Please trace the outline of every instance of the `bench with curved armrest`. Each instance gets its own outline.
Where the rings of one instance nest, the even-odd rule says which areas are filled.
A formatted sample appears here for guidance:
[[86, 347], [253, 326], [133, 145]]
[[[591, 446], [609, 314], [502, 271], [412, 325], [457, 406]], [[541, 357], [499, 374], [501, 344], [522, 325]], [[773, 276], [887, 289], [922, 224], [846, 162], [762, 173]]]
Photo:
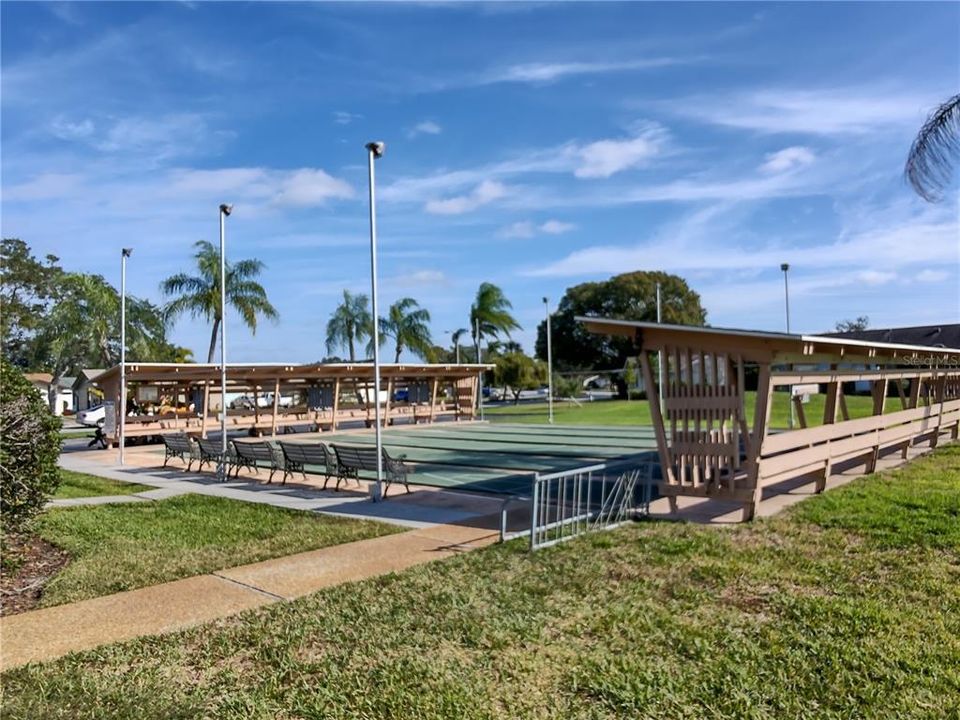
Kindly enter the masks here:
[[292, 475], [295, 472], [300, 472], [306, 481], [305, 466], [311, 465], [325, 468], [325, 475], [324, 490], [332, 476], [337, 478], [336, 489], [339, 489], [340, 482], [343, 478], [335, 455], [323, 442], [309, 443], [295, 443], [280, 441], [279, 443], [284, 459], [284, 483], [288, 474]]
[[[343, 477], [358, 480], [360, 471], [377, 472], [377, 453], [375, 447], [365, 446], [352, 446], [333, 444], [333, 448]], [[387, 450], [383, 447], [382, 456], [382, 467], [386, 484], [383, 497], [386, 498], [390, 485], [394, 482], [402, 482], [406, 489], [407, 493], [411, 493], [407, 477], [414, 470], [403, 462], [405, 455], [394, 459], [390, 456]]]
[[198, 470], [202, 470], [203, 465], [208, 462], [213, 463], [216, 467], [223, 463], [225, 471], [224, 474], [224, 480], [229, 474], [230, 469], [237, 464], [237, 456], [232, 448], [229, 444], [226, 454], [223, 453], [222, 444], [220, 439], [215, 440], [202, 438], [196, 440], [199, 450], [199, 461]]
[[235, 441], [233, 443], [235, 455], [235, 477], [238, 477], [241, 468], [246, 468], [258, 473], [261, 462], [269, 463], [270, 473], [267, 483], [272, 483], [272, 478], [275, 472], [284, 471], [282, 484], [285, 484], [286, 476], [283, 452], [266, 441]]
[[163, 465], [165, 468], [170, 458], [175, 457], [186, 463], [186, 470], [190, 470], [193, 461], [200, 459], [199, 451], [193, 439], [182, 433], [176, 434], [166, 434], [161, 436], [165, 447], [165, 457]]

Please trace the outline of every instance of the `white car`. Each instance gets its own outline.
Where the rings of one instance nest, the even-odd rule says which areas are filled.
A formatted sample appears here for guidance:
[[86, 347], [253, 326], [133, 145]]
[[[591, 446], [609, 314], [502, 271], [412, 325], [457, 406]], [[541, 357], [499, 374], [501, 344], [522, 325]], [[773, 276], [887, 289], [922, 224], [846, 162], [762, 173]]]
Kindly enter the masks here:
[[76, 422], [87, 427], [103, 427], [105, 420], [105, 407], [101, 404], [78, 412], [75, 417]]

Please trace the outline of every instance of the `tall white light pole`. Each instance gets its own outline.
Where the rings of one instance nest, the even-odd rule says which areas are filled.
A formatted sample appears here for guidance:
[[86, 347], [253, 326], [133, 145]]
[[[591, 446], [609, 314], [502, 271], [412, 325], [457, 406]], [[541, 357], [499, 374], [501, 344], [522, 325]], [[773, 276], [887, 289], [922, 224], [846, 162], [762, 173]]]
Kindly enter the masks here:
[[386, 145], [382, 142], [371, 142], [365, 145], [368, 152], [370, 236], [371, 254], [371, 273], [373, 329], [374, 371], [375, 438], [377, 461], [376, 481], [370, 492], [374, 502], [378, 502], [382, 496], [382, 439], [381, 434], [380, 389], [379, 328], [377, 271], [376, 234], [375, 183], [374, 161], [383, 156]]
[[791, 266], [787, 263], [782, 263], [780, 268], [784, 275], [785, 299], [786, 327], [786, 331], [788, 334], [791, 332], [790, 327], [789, 290], [788, 285], [788, 272]]
[[126, 321], [125, 317], [126, 297], [126, 259], [132, 255], [132, 248], [123, 248], [121, 255], [121, 341], [120, 378], [121, 392], [119, 414], [119, 464], [124, 465], [125, 431], [126, 401], [127, 392], [125, 366], [126, 344]]
[[543, 301], [545, 309], [546, 321], [547, 354], [548, 368], [548, 421], [551, 425], [554, 421], [553, 402], [552, 354], [551, 314], [550, 316], [548, 298], [543, 296]]
[[[782, 263], [780, 268], [784, 276], [785, 300], [786, 330], [787, 334], [791, 333], [790, 326], [789, 293], [788, 282], [788, 272], [790, 268], [789, 263]], [[792, 386], [788, 388], [789, 395], [788, 402], [790, 407], [789, 424], [790, 429], [794, 429], [794, 406]]]
[[[222, 203], [219, 207], [220, 240], [220, 332], [221, 398], [220, 402], [222, 455], [217, 470], [218, 480], [225, 481], [227, 477], [227, 467], [226, 462], [228, 449], [227, 428], [227, 413], [226, 394], [227, 380], [226, 337], [226, 287], [225, 232], [225, 218], [231, 214], [234, 205]], [[208, 409], [204, 407], [204, 414]]]

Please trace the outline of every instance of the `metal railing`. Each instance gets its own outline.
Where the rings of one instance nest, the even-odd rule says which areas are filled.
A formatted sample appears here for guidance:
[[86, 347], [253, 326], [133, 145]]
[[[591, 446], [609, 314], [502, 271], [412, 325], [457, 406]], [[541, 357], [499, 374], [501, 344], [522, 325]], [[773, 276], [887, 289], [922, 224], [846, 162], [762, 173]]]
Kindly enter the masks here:
[[[644, 459], [630, 462], [605, 463], [549, 474], [532, 476], [531, 496], [517, 496], [506, 499], [501, 507], [501, 541], [528, 534], [532, 551], [559, 543], [592, 531], [615, 528], [638, 515], [648, 513], [651, 496], [655, 463]], [[529, 528], [508, 533], [508, 510], [512, 504], [524, 503], [530, 517]]]

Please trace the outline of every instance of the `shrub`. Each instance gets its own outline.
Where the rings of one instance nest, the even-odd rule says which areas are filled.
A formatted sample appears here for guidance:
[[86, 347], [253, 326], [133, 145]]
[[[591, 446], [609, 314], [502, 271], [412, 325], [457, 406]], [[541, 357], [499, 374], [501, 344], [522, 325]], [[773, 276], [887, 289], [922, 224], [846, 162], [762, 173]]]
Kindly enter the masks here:
[[19, 370], [0, 357], [0, 527], [4, 532], [15, 531], [41, 510], [49, 497], [58, 487], [60, 480], [57, 462], [61, 444], [60, 434], [61, 420], [50, 412], [47, 402]]

